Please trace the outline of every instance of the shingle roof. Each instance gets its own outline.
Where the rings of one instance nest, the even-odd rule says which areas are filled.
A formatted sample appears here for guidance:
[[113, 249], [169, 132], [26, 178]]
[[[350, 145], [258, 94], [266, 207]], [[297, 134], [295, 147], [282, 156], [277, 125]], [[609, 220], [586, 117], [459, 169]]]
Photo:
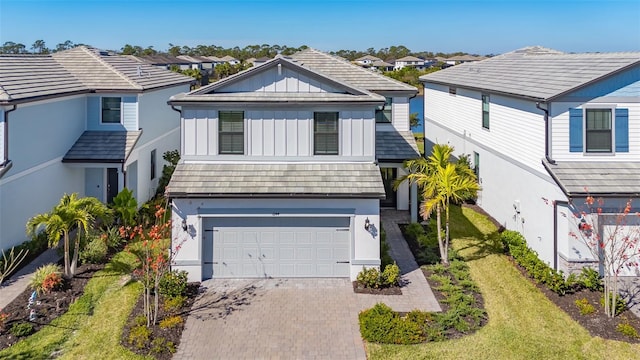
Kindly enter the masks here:
[[311, 197], [384, 198], [385, 193], [378, 166], [370, 163], [300, 163], [278, 164], [197, 164], [182, 163], [177, 165], [168, 187], [168, 193], [170, 197], [290, 197], [307, 198]]
[[66, 154], [63, 158], [62, 162], [103, 163], [119, 163], [125, 161], [142, 133], [141, 131], [85, 131]]
[[379, 161], [386, 160], [390, 160], [394, 161], [412, 159], [420, 157], [420, 154], [414, 137], [412, 131], [376, 131], [376, 157]]
[[48, 55], [0, 55], [0, 102], [5, 102], [14, 101], [36, 97], [41, 97], [59, 94], [79, 92], [88, 92], [90, 89], [85, 86]]
[[339, 80], [357, 87], [371, 91], [401, 91], [417, 93], [417, 88], [395, 80], [385, 76], [360, 67], [349, 62], [319, 51], [314, 49], [309, 48], [293, 54], [291, 58], [305, 66], [313, 69], [328, 76]]
[[490, 91], [514, 96], [532, 98], [537, 100], [546, 101], [562, 95], [626, 68], [640, 64], [640, 52], [610, 53], [553, 54], [548, 51], [537, 51], [533, 50], [521, 52], [516, 51], [498, 56], [482, 61], [462, 64], [429, 74], [421, 76], [420, 80], [427, 83], [437, 83]]
[[147, 64], [136, 62], [125, 56], [111, 55], [105, 54], [96, 49], [81, 46], [70, 50], [54, 53], [53, 58], [86, 86], [94, 90], [103, 90], [138, 91], [167, 86], [190, 83], [195, 79]]
[[595, 196], [615, 196], [636, 197], [640, 196], [640, 162], [561, 162], [559, 161], [553, 164], [543, 161], [544, 166], [560, 187], [565, 194], [569, 197], [590, 195]]

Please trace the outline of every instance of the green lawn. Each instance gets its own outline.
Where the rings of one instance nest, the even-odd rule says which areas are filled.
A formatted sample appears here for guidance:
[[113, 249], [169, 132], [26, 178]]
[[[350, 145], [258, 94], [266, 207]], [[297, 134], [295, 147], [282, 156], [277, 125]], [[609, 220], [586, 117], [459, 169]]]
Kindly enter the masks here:
[[367, 352], [370, 359], [423, 359], [427, 358], [448, 359], [625, 359], [639, 358], [640, 346], [621, 342], [591, 337], [588, 332], [557, 307], [515, 269], [505, 256], [496, 253], [497, 237], [495, 226], [484, 217], [469, 209], [454, 208], [451, 213], [453, 246], [468, 260], [472, 277], [481, 289], [489, 319], [488, 324], [477, 332], [462, 339], [408, 346], [367, 344]]
[[53, 352], [59, 352], [59, 359], [145, 359], [120, 346], [120, 338], [125, 322], [142, 290], [141, 284], [135, 282], [122, 286], [122, 276], [130, 273], [135, 260], [133, 255], [122, 251], [114, 257], [105, 269], [95, 274], [86, 286], [84, 294], [70, 307], [69, 311], [38, 332], [15, 345], [0, 352], [0, 359], [50, 359]]

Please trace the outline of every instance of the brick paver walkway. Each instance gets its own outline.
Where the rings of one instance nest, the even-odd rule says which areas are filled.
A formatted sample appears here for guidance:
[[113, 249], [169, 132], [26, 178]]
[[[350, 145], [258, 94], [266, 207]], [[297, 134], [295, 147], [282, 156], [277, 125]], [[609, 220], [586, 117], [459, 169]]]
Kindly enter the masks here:
[[408, 214], [391, 210], [383, 210], [382, 216], [391, 255], [400, 267], [405, 285], [402, 289], [403, 295], [387, 296], [355, 294], [348, 279], [262, 279], [240, 280], [210, 280], [202, 283], [208, 289], [198, 300], [187, 320], [179, 348], [174, 358], [179, 359], [366, 359], [358, 323], [358, 312], [382, 301], [397, 311], [409, 311], [415, 309], [430, 311], [441, 311], [440, 307], [400, 233], [397, 223], [408, 222]]

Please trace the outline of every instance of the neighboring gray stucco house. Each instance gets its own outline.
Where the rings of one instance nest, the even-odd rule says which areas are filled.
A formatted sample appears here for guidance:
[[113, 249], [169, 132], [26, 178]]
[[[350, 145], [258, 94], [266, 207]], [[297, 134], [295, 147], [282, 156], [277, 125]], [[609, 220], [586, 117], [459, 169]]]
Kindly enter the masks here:
[[[529, 47], [478, 62], [462, 64], [420, 77], [425, 87], [425, 137], [433, 143], [447, 143], [453, 145], [458, 153], [470, 154], [482, 187], [477, 202], [508, 229], [520, 231], [543, 260], [556, 269], [571, 271], [594, 261], [590, 251], [574, 235], [580, 233], [573, 214], [579, 213], [587, 195], [604, 198], [606, 203], [602, 216], [594, 215], [600, 236], [606, 237], [611, 225], [608, 219], [624, 208], [627, 199], [636, 199], [632, 206], [637, 210], [640, 193], [640, 52], [567, 54], [539, 47]], [[624, 275], [636, 275], [636, 269], [628, 268]], [[633, 218], [626, 226], [637, 226], [637, 216]]]
[[154, 194], [162, 169], [164, 151], [179, 149], [179, 114], [166, 106], [166, 102], [171, 95], [188, 90], [193, 79], [182, 75], [137, 62], [128, 57], [113, 55], [91, 48], [79, 47], [50, 55], [0, 55], [0, 249], [6, 249], [25, 241], [25, 224], [30, 217], [50, 210], [64, 194], [76, 192], [83, 196], [94, 196], [107, 203], [125, 186], [133, 191], [139, 203], [146, 201]]
[[[226, 277], [355, 277], [362, 267], [379, 266], [380, 205], [409, 210], [409, 185], [404, 183], [396, 193], [392, 188], [393, 181], [402, 174], [402, 161], [420, 156], [409, 128], [409, 98], [417, 94], [417, 89], [361, 68], [348, 62], [312, 49], [307, 49], [288, 58], [280, 57], [189, 93], [173, 96], [169, 103], [182, 111], [182, 158], [166, 190], [173, 203], [173, 244], [181, 247], [176, 256], [174, 268], [188, 270], [190, 280]], [[411, 188], [413, 211], [416, 217], [416, 187]]]

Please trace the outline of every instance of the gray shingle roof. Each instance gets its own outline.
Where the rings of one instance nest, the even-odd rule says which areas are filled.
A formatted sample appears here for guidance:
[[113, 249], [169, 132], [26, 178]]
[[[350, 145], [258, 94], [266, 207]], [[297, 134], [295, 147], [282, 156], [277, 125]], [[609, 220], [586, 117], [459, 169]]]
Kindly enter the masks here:
[[91, 90], [84, 85], [74, 77], [50, 56], [44, 55], [0, 55], [0, 102], [16, 101], [36, 97], [42, 97], [59, 94], [79, 92], [87, 92]]
[[124, 162], [128, 157], [140, 136], [142, 131], [85, 131], [66, 154], [63, 158], [63, 162], [102, 163], [117, 163]]
[[328, 76], [339, 80], [357, 87], [371, 91], [401, 91], [417, 93], [417, 88], [411, 86], [374, 72], [360, 67], [349, 62], [319, 51], [314, 49], [308, 48], [292, 55], [291, 58], [305, 66], [313, 69]]
[[628, 67], [640, 64], [640, 52], [612, 53], [555, 54], [550, 51], [539, 51], [535, 48], [526, 48], [534, 50], [528, 51], [516, 51], [477, 62], [460, 64], [437, 72], [421, 76], [420, 80], [427, 83], [437, 83], [483, 90], [544, 101], [549, 100], [612, 74]]
[[596, 196], [622, 196], [635, 197], [640, 196], [640, 162], [557, 162], [553, 165], [544, 160], [543, 164], [547, 170], [568, 197], [589, 195]]
[[311, 197], [378, 198], [384, 198], [385, 192], [378, 166], [370, 163], [300, 163], [278, 164], [188, 164], [182, 163], [177, 166], [168, 186], [169, 197], [292, 197], [307, 198]]
[[155, 88], [188, 83], [195, 81], [194, 79], [174, 72], [162, 69], [148, 64], [137, 62], [126, 56], [108, 55], [96, 49], [81, 46], [70, 50], [53, 53], [53, 58], [85, 85], [94, 90], [101, 90], [140, 91]]
[[399, 161], [421, 157], [414, 137], [412, 131], [404, 131], [400, 132], [396, 131], [376, 131], [376, 158], [380, 161], [386, 160]]

